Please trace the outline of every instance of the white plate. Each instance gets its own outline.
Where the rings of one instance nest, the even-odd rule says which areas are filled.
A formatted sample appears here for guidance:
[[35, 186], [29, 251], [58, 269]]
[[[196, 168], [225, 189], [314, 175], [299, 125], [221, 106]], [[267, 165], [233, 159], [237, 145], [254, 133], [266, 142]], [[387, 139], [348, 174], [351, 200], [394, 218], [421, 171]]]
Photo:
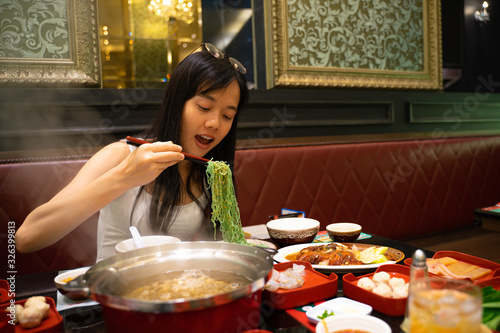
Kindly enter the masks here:
[[[356, 265], [312, 265], [313, 268], [318, 271], [339, 273], [358, 272], [372, 271], [382, 265], [387, 264], [393, 264], [397, 261], [387, 261], [385, 262], [376, 264]], [[279, 249], [277, 254], [275, 255], [273, 259], [278, 262], [285, 262], [290, 261], [284, 257], [288, 255], [299, 251], [304, 248], [312, 246], [318, 246], [325, 245], [325, 243], [308, 243], [306, 244], [300, 244], [289, 246]], [[378, 245], [361, 244], [356, 244], [364, 247], [374, 246]], [[397, 252], [404, 257], [404, 254], [396, 249], [390, 249]]]
[[333, 311], [334, 315], [346, 314], [369, 315], [372, 311], [372, 307], [369, 305], [349, 299], [349, 298], [340, 297], [325, 302], [318, 305], [306, 311], [306, 315], [311, 322], [315, 324], [321, 320], [317, 317], [322, 315], [325, 310], [329, 312]]

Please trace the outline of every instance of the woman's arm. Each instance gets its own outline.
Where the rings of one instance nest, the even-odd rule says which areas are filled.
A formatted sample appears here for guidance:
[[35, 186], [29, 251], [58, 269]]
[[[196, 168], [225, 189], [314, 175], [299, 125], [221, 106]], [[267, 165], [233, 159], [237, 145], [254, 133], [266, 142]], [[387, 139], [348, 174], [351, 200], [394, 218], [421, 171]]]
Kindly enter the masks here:
[[93, 156], [82, 168], [73, 180], [62, 190], [48, 202], [40, 206], [30, 213], [16, 233], [16, 246], [19, 252], [33, 252], [50, 245], [62, 238], [94, 214], [131, 188], [147, 184], [153, 181], [166, 168], [178, 162], [184, 158], [180, 146], [165, 142], [143, 145], [131, 153], [127, 144], [123, 142], [117, 142], [107, 146]]

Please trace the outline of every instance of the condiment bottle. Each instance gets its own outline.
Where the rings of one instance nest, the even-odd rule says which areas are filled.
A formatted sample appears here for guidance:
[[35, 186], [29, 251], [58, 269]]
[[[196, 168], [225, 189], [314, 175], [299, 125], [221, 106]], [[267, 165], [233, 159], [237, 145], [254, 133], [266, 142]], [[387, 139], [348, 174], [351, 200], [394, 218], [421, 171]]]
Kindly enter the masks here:
[[409, 291], [407, 301], [406, 312], [404, 321], [401, 325], [401, 329], [406, 332], [409, 332], [409, 307], [411, 300], [412, 295], [412, 291], [417, 287], [423, 287], [429, 284], [428, 275], [428, 270], [426, 262], [426, 255], [422, 250], [418, 249], [414, 253], [412, 257], [412, 263], [410, 267], [409, 287]]

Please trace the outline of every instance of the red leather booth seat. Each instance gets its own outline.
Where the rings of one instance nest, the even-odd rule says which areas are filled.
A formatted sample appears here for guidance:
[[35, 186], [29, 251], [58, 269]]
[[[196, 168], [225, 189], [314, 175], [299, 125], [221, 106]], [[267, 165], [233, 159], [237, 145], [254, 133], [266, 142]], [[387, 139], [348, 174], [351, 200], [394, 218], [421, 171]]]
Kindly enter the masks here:
[[319, 220], [323, 230], [329, 223], [348, 221], [361, 224], [365, 232], [372, 233], [394, 239], [402, 239], [472, 225], [475, 208], [496, 204], [500, 199], [500, 137], [476, 137], [438, 140], [419, 140], [339, 144], [323, 144], [239, 150], [237, 155], [235, 172], [240, 213], [244, 225], [261, 224], [267, 222], [268, 216], [279, 213], [281, 208], [287, 208], [305, 211], [307, 216]]
[[[500, 197], [500, 136], [431, 140], [417, 140], [338, 144], [303, 144], [267, 147], [240, 147], [236, 153], [235, 174], [239, 206], [243, 226], [267, 223], [269, 215], [278, 214], [282, 208], [302, 210], [310, 217], [320, 220], [322, 229], [332, 222], [352, 221], [361, 224], [366, 231], [397, 240], [472, 225], [475, 208], [496, 204]], [[30, 160], [0, 161], [0, 237], [2, 258], [7, 258], [8, 221], [14, 221], [17, 229], [34, 208], [47, 201], [69, 182], [86, 161], [88, 156], [62, 160]], [[97, 214], [60, 241], [44, 249], [30, 254], [15, 253], [16, 269], [19, 275], [49, 270], [57, 270], [92, 265], [96, 257]], [[6, 259], [1, 259], [1, 272], [7, 272]]]
[[43, 271], [58, 270], [85, 266], [95, 263], [96, 258], [97, 214], [81, 225], [61, 240], [50, 246], [34, 253], [22, 254], [17, 252], [14, 259], [15, 263], [15, 269], [4, 267], [7, 263], [8, 224], [11, 220], [15, 225], [16, 231], [29, 213], [37, 207], [49, 200], [65, 186], [69, 183], [90, 156], [78, 156], [77, 159], [66, 158], [66, 160], [46, 161], [33, 162], [28, 160], [0, 161], [0, 223], [1, 227], [0, 232], [1, 252], [2, 257], [0, 278], [8, 271], [16, 271], [20, 275]]

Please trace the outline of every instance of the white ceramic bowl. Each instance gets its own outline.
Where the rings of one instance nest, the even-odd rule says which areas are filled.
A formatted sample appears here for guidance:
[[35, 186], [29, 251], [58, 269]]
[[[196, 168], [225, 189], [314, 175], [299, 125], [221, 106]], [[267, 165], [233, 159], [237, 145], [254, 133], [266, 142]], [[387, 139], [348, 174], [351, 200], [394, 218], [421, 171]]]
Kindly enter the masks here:
[[362, 226], [358, 224], [354, 223], [343, 222], [341, 223], [337, 223], [329, 224], [326, 229], [331, 239], [336, 242], [354, 242], [360, 235], [362, 230]]
[[266, 225], [269, 234], [272, 240], [282, 246], [304, 243], [309, 243], [313, 241], [320, 228], [320, 222], [316, 220], [308, 218], [282, 218], [268, 221]]
[[84, 274], [88, 271], [90, 267], [83, 267], [67, 271], [58, 275], [54, 278], [54, 282], [56, 286], [60, 293], [71, 299], [75, 300], [79, 300], [87, 298], [87, 294], [81, 291], [70, 291], [65, 288], [66, 284], [72, 279]]
[[[371, 333], [392, 333], [391, 329], [389, 325], [380, 319], [369, 315], [356, 315], [341, 314], [328, 317], [323, 320], [318, 322], [316, 326], [316, 333], [325, 333], [351, 329], [356, 330], [362, 330]], [[325, 325], [326, 325], [328, 332], [325, 329]]]
[[[153, 235], [151, 236], [141, 236], [144, 243], [144, 247], [161, 245], [165, 244], [174, 243], [178, 243], [182, 241], [176, 237], [161, 235]], [[124, 253], [136, 249], [134, 242], [132, 238], [120, 242], [115, 246], [115, 250], [117, 254]]]

